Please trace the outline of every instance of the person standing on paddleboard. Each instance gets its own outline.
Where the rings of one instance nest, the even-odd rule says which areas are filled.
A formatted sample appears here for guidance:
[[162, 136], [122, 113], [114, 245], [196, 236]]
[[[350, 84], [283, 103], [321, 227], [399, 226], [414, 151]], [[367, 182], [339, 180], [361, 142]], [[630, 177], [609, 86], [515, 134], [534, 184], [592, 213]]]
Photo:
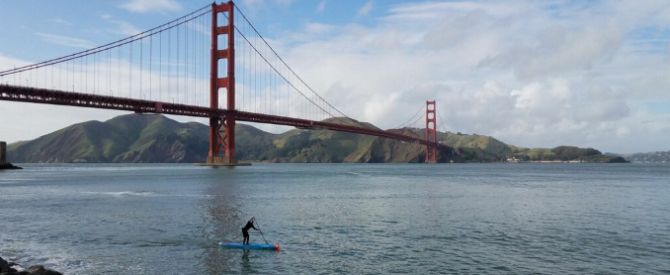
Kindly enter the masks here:
[[258, 230], [254, 225], [255, 219], [256, 218], [252, 216], [252, 217], [246, 224], [242, 229], [243, 238], [243, 245], [248, 245], [249, 243], [249, 235], [248, 230], [251, 228], [255, 229], [253, 230]]

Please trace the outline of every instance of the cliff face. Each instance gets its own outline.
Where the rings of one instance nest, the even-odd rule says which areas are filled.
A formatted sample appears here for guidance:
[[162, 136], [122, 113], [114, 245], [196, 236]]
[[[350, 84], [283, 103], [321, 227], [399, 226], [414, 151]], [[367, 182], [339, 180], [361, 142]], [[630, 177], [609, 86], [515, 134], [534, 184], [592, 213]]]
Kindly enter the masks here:
[[[198, 123], [181, 123], [158, 114], [132, 114], [117, 117], [104, 122], [90, 121], [73, 125], [30, 141], [14, 143], [8, 146], [8, 160], [15, 162], [184, 162], [191, 163], [205, 161], [208, 148], [208, 126]], [[422, 145], [364, 135], [324, 130], [311, 130], [295, 129], [279, 134], [268, 133], [248, 125], [238, 123], [236, 129], [236, 153], [239, 161], [291, 162], [349, 162], [368, 163], [389, 162], [408, 163], [424, 161], [425, 149]], [[532, 149], [513, 147], [488, 136], [445, 133], [438, 133], [438, 140], [454, 149], [439, 149], [438, 162], [487, 162], [504, 161], [511, 156], [529, 160], [555, 158], [562, 160], [570, 160], [588, 155], [588, 161], [608, 162], [608, 157], [595, 150], [572, 147], [548, 149]], [[424, 135], [424, 129], [405, 128], [390, 130], [419, 137]], [[341, 122], [362, 127], [377, 128], [370, 124], [347, 119], [337, 119]]]

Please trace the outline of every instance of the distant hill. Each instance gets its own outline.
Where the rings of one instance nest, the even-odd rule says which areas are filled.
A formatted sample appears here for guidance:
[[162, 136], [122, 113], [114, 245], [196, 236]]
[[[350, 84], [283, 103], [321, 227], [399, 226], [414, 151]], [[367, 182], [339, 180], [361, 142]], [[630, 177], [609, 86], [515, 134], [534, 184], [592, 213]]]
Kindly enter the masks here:
[[658, 152], [640, 153], [636, 153], [624, 157], [632, 162], [655, 163], [670, 163], [670, 151], [659, 151]]
[[[14, 162], [201, 162], [206, 159], [208, 144], [208, 126], [198, 123], [181, 123], [158, 114], [131, 114], [117, 117], [104, 122], [90, 121], [76, 124], [32, 140], [14, 143], [8, 146], [8, 159]], [[423, 162], [426, 154], [423, 145], [370, 136], [325, 130], [311, 130], [295, 129], [279, 134], [272, 134], [239, 122], [236, 127], [236, 151], [238, 160], [274, 162], [350, 162], [369, 163], [392, 162], [404, 163]], [[438, 141], [454, 149], [439, 149], [438, 162], [501, 162], [511, 158], [524, 161], [561, 161], [616, 162], [624, 159], [603, 155], [598, 150], [564, 146], [551, 149], [530, 149], [511, 146], [489, 136], [446, 133], [438, 133]], [[404, 128], [389, 130], [419, 137], [424, 135], [424, 129]], [[338, 122], [364, 127], [377, 129], [374, 125], [349, 119], [337, 118]]]
[[15, 143], [8, 146], [8, 158], [15, 162], [196, 162], [205, 158], [207, 151], [207, 139], [208, 127], [199, 123], [180, 123], [160, 115], [145, 115], [132, 114], [117, 117], [104, 122], [91, 121], [75, 124], [31, 141]]
[[570, 161], [606, 163], [619, 163], [628, 162], [625, 158], [618, 156], [606, 155], [595, 149], [591, 148], [580, 148], [572, 146], [559, 146], [551, 149], [537, 148], [530, 149], [528, 148], [514, 148], [512, 156], [516, 159], [523, 161]]

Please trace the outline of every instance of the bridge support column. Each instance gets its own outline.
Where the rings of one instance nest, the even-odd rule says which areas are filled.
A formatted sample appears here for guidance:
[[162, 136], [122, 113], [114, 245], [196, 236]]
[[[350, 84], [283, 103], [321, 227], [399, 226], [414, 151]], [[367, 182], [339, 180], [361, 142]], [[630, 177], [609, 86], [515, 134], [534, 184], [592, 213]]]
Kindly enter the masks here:
[[0, 165], [5, 164], [6, 162], [6, 142], [2, 141], [0, 141]]
[[426, 148], [425, 163], [437, 163], [437, 133], [436, 126], [436, 107], [435, 100], [430, 101], [426, 101]]
[[[210, 108], [214, 110], [219, 110], [219, 91], [222, 87], [226, 89], [227, 108], [229, 115], [225, 117], [210, 117], [210, 128], [209, 139], [210, 143], [207, 162], [207, 165], [220, 166], [233, 166], [238, 165], [235, 154], [235, 77], [234, 24], [234, 5], [231, 0], [226, 3], [216, 4], [212, 3], [211, 48], [210, 87]], [[226, 60], [226, 74], [224, 78], [219, 76], [219, 60]], [[220, 13], [227, 13], [227, 25], [223, 26], [218, 26], [218, 17]], [[227, 48], [223, 49], [219, 49], [218, 39], [220, 35], [225, 35], [227, 39]]]

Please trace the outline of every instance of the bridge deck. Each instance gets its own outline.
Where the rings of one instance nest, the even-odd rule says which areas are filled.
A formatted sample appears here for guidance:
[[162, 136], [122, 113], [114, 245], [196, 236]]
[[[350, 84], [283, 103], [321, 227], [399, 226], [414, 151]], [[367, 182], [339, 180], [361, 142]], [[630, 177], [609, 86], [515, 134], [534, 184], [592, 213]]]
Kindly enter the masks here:
[[212, 109], [205, 107], [164, 102], [124, 98], [62, 91], [9, 85], [0, 85], [0, 100], [60, 105], [130, 111], [140, 113], [156, 113], [207, 118], [212, 117], [223, 117], [234, 116], [236, 120], [241, 121], [282, 125], [290, 126], [308, 129], [324, 129], [383, 137], [408, 142], [414, 142], [426, 145], [426, 140], [420, 138], [382, 130], [327, 122], [247, 112], [237, 111], [229, 111], [225, 109]]

